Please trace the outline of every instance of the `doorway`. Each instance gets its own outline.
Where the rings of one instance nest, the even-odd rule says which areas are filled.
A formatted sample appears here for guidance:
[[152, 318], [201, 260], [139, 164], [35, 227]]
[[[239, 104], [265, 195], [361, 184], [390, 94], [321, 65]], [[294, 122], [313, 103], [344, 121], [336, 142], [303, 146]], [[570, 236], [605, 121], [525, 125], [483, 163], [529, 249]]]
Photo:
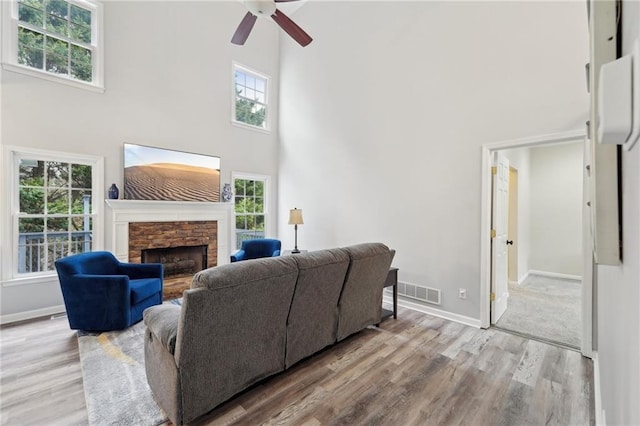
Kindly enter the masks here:
[[[591, 276], [582, 272], [592, 267], [591, 259], [584, 257], [584, 245], [590, 244], [582, 226], [583, 218], [583, 174], [579, 172], [573, 185], [578, 189], [560, 195], [573, 197], [571, 219], [567, 219], [562, 213], [552, 213], [549, 205], [539, 204], [541, 198], [548, 203], [554, 202], [553, 191], [541, 191], [536, 187], [538, 196], [535, 200], [527, 199], [527, 181], [530, 177], [529, 163], [518, 159], [514, 153], [521, 151], [545, 152], [548, 146], [549, 159], [554, 160], [553, 146], [572, 145], [573, 152], [581, 152], [584, 132], [569, 132], [550, 136], [503, 142], [483, 146], [482, 246], [481, 309], [481, 326], [488, 329], [494, 322], [501, 328], [504, 320], [492, 317], [492, 286], [492, 241], [492, 158], [505, 152], [515, 160], [509, 162], [510, 190], [514, 188], [519, 192], [509, 199], [509, 213], [514, 219], [510, 220], [511, 228], [505, 239], [509, 251], [508, 270], [509, 293], [504, 319], [517, 318], [529, 323], [530, 330], [512, 330], [534, 337], [571, 347], [578, 347], [586, 357], [591, 355]], [[578, 338], [567, 341], [557, 341], [544, 335], [545, 327], [551, 325], [565, 328], [569, 309], [565, 306], [551, 306], [553, 301], [569, 302], [576, 320], [571, 326]], [[574, 238], [562, 238], [559, 234], [556, 239], [545, 240], [553, 229], [554, 221], [556, 226], [571, 227]], [[570, 256], [553, 255], [565, 244], [572, 244]], [[544, 184], [544, 177], [537, 176], [535, 180], [537, 186]], [[579, 157], [577, 167], [582, 170], [582, 161]], [[518, 311], [523, 305], [531, 311]], [[514, 312], [510, 314], [509, 304]], [[547, 161], [543, 158], [537, 162]], [[514, 185], [516, 178], [519, 184]]]

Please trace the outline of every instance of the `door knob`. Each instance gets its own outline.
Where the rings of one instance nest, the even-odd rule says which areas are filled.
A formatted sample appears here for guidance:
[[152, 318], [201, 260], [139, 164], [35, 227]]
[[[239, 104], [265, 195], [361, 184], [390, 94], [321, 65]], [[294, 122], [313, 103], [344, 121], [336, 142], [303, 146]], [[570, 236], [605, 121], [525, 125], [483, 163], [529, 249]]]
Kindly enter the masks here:
[[506, 244], [509, 245], [513, 245], [513, 240], [506, 240]]

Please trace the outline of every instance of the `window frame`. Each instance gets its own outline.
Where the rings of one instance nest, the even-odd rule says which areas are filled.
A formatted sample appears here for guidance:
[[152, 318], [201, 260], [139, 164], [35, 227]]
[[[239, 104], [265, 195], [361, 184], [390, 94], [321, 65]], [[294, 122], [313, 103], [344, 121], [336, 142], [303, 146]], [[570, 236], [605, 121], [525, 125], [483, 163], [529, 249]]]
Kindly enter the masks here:
[[[263, 205], [264, 227], [264, 238], [270, 238], [272, 226], [270, 213], [271, 181], [271, 177], [267, 175], [263, 175], [250, 173], [232, 172], [231, 183], [233, 190], [233, 220], [232, 224], [233, 228], [233, 241], [237, 243], [237, 238], [235, 234], [236, 230], [236, 221], [237, 215], [235, 209], [236, 201], [235, 180], [242, 180], [263, 181]], [[238, 248], [235, 243], [233, 250], [237, 250]]]
[[88, 165], [92, 167], [91, 201], [92, 205], [92, 251], [102, 250], [104, 246], [104, 196], [104, 158], [98, 156], [60, 152], [13, 146], [6, 146], [3, 151], [5, 175], [2, 177], [6, 185], [4, 189], [5, 199], [4, 219], [2, 224], [3, 234], [11, 236], [5, 247], [3, 259], [3, 269], [7, 275], [3, 280], [4, 285], [30, 284], [57, 275], [55, 270], [22, 273], [18, 271], [19, 217], [20, 219], [19, 192], [19, 164], [21, 159], [36, 159], [40, 161], [50, 161]]
[[18, 63], [18, 29], [19, 25], [18, 10], [18, 0], [7, 0], [1, 2], [2, 26], [2, 68], [5, 70], [75, 87], [101, 93], [104, 92], [103, 12], [103, 4], [94, 0], [63, 0], [66, 2], [90, 10], [92, 17], [91, 32], [93, 41], [85, 46], [91, 46], [92, 58], [92, 81], [90, 82], [74, 79], [68, 76], [54, 73], [23, 65]]
[[[231, 85], [231, 121], [233, 125], [266, 133], [271, 133], [270, 93], [271, 79], [268, 75], [236, 62], [232, 62]], [[261, 127], [240, 121], [237, 120], [236, 113], [236, 105], [237, 99], [235, 90], [236, 86], [235, 75], [236, 71], [240, 71], [253, 77], [263, 79], [265, 82], [265, 101], [264, 105], [266, 110], [264, 122], [265, 126]]]

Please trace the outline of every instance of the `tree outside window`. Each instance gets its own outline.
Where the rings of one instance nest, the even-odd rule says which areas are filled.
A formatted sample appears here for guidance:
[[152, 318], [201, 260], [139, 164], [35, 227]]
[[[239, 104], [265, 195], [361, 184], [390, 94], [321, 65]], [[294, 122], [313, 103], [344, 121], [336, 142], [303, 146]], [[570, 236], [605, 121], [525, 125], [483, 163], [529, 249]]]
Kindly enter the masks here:
[[234, 66], [235, 98], [234, 121], [263, 129], [267, 129], [267, 77], [251, 72], [239, 66]]
[[65, 77], [86, 82], [92, 82], [93, 76], [95, 40], [92, 39], [95, 11], [81, 5], [63, 0], [18, 0], [17, 35], [17, 64]]
[[249, 239], [265, 238], [265, 180], [239, 179], [235, 179], [234, 183], [235, 189], [235, 200], [236, 244], [237, 249], [241, 248], [242, 241]]
[[19, 212], [17, 216], [18, 235], [17, 254], [17, 273], [29, 273], [55, 270], [54, 261], [68, 255], [92, 250], [92, 237], [93, 219], [91, 202], [92, 198], [92, 166], [72, 163], [23, 158], [19, 160], [18, 177], [18, 200]]

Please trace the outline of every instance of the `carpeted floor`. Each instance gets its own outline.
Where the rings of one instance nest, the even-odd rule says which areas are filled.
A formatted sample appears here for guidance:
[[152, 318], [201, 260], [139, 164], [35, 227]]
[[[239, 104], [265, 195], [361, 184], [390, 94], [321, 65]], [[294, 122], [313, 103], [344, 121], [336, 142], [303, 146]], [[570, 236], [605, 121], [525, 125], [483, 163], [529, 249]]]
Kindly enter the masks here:
[[581, 344], [581, 281], [552, 278], [542, 276], [530, 275], [521, 285], [509, 285], [509, 297], [507, 310], [496, 324], [499, 328], [538, 338], [563, 345], [579, 349]]

